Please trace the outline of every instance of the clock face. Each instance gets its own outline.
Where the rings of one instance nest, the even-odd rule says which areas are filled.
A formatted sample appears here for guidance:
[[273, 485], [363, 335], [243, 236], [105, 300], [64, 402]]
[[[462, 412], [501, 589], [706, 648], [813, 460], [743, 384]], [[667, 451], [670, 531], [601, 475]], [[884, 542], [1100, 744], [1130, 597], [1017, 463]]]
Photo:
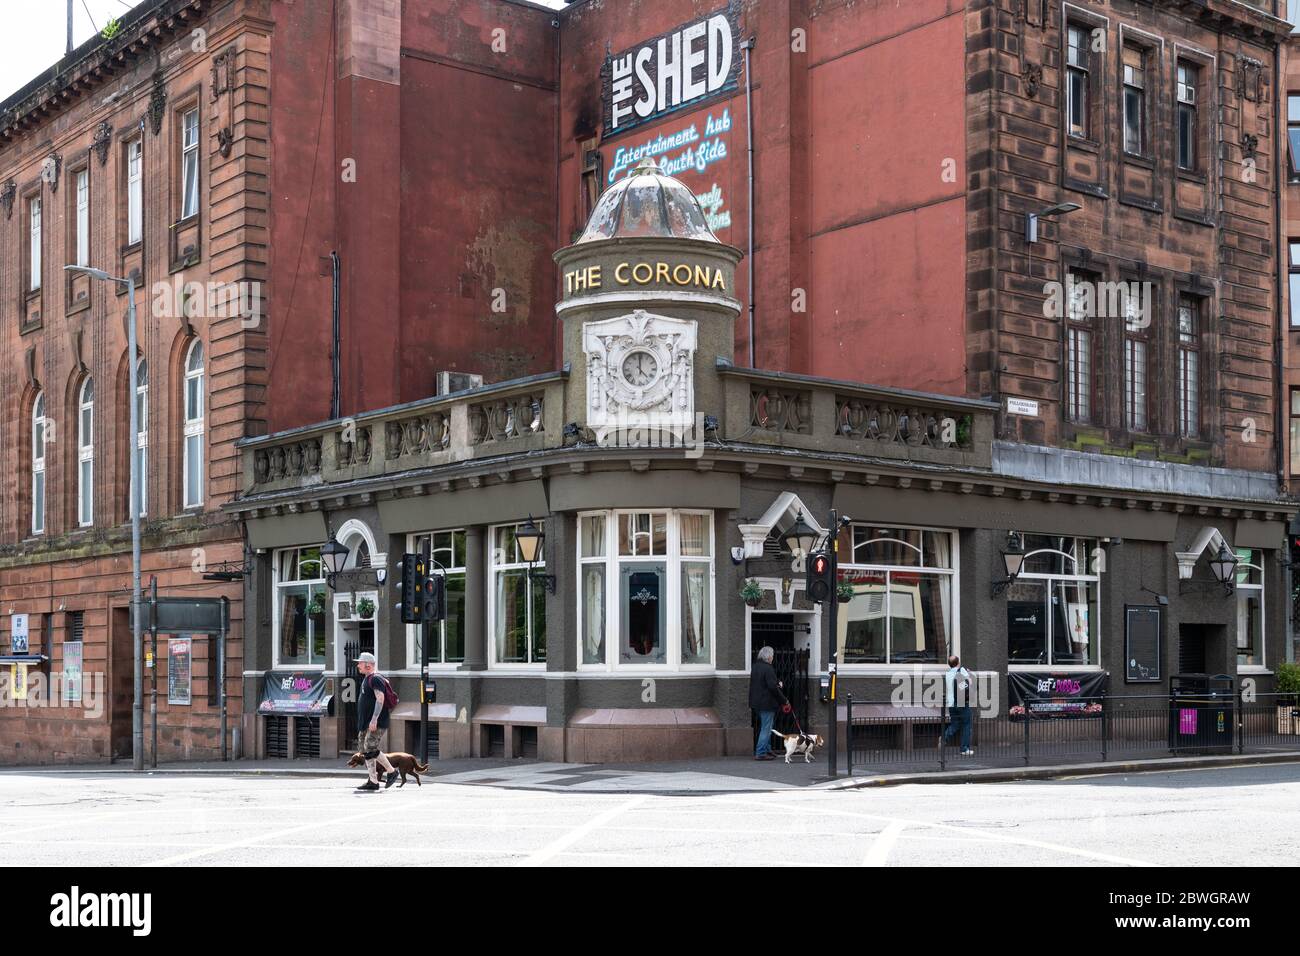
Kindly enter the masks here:
[[656, 377], [658, 373], [658, 362], [652, 354], [642, 351], [636, 351], [627, 356], [622, 365], [622, 374], [626, 381], [634, 387], [644, 387], [650, 384]]

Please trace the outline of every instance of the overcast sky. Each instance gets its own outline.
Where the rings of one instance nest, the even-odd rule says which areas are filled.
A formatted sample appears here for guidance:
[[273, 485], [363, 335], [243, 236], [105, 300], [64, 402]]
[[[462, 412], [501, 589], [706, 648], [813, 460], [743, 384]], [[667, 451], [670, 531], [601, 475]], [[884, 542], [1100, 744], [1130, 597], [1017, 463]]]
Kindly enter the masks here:
[[[4, 28], [0, 33], [0, 100], [7, 97], [58, 61], [66, 52], [66, 0], [0, 0], [0, 13], [3, 17]], [[73, 0], [74, 47], [84, 42], [101, 29], [111, 17], [121, 17], [136, 4], [130, 0]], [[563, 7], [561, 0], [540, 0], [545, 6]]]

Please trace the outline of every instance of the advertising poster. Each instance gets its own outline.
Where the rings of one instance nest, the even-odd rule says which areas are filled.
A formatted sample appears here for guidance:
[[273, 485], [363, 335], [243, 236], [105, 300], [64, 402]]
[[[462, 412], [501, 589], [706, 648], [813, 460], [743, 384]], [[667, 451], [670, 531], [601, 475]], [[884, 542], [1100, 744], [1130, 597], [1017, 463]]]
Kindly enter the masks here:
[[63, 687], [62, 698], [65, 703], [79, 703], [82, 699], [83, 647], [82, 641], [66, 641], [63, 646]]
[[1021, 672], [1008, 673], [1010, 715], [1013, 719], [1029, 717], [1050, 717], [1063, 718], [1097, 716], [1103, 711], [1100, 699], [1105, 693], [1108, 675], [1103, 672], [1060, 674]]
[[11, 653], [15, 655], [24, 655], [29, 653], [29, 616], [25, 613], [11, 615]]
[[265, 673], [262, 696], [257, 711], [262, 714], [324, 714], [328, 712], [330, 697], [326, 693], [326, 678], [322, 672], [271, 672]]
[[192, 686], [192, 640], [189, 636], [168, 639], [168, 703], [190, 705]]

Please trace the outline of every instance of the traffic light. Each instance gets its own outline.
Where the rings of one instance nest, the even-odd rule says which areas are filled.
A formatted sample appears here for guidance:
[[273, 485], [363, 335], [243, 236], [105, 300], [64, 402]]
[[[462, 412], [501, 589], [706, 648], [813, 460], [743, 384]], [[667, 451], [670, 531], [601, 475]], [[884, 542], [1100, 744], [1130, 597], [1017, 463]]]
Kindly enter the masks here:
[[397, 606], [400, 612], [400, 618], [403, 623], [421, 623], [424, 619], [425, 607], [422, 598], [423, 585], [428, 577], [426, 561], [420, 553], [404, 553], [402, 559], [399, 563], [400, 577], [399, 589], [401, 599]]
[[440, 622], [446, 618], [445, 579], [442, 574], [429, 574], [424, 578], [421, 596], [422, 610], [421, 620], [431, 622]]
[[834, 598], [834, 583], [831, 567], [831, 557], [828, 551], [818, 551], [811, 554], [807, 557], [806, 578], [806, 594], [808, 599], [816, 603], [823, 603]]

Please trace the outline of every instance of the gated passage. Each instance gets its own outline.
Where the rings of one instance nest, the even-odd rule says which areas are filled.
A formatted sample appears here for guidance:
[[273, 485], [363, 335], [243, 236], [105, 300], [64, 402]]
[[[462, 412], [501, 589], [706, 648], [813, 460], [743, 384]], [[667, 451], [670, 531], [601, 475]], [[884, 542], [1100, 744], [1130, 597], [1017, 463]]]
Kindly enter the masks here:
[[[809, 701], [808, 686], [810, 653], [808, 649], [774, 648], [774, 658], [772, 664], [782, 685], [782, 691], [792, 705], [792, 714], [785, 714], [778, 710], [773, 727], [781, 733], [796, 733], [796, 718], [805, 731], [812, 732], [809, 726]], [[757, 714], [752, 714], [753, 739], [757, 742], [758, 726]], [[757, 646], [752, 650], [751, 669], [757, 654]]]

